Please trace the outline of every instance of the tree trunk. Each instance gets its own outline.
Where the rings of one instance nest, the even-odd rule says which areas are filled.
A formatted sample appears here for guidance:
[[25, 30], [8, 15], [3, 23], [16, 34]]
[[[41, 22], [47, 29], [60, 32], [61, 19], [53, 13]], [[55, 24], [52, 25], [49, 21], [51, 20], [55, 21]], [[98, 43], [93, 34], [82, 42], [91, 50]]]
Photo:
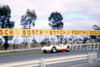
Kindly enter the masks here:
[[27, 36], [25, 36], [25, 48], [27, 48]]
[[31, 24], [29, 24], [29, 29], [31, 29]]
[[63, 43], [63, 38], [64, 37], [60, 36], [60, 43]]
[[4, 46], [6, 51], [7, 50], [9, 46], [8, 41], [8, 36], [4, 36], [5, 41]]
[[5, 28], [4, 27], [5, 22], [4, 21], [5, 19], [2, 20], [2, 24], [1, 28]]
[[[4, 36], [5, 41], [4, 46], [5, 50], [7, 50], [9, 46], [8, 41], [8, 36]], [[2, 24], [1, 28], [4, 28], [5, 20], [5, 19], [2, 20]]]
[[45, 44], [42, 44], [42, 48], [44, 45]]
[[60, 42], [59, 39], [61, 37], [57, 36], [58, 42], [59, 43]]
[[[26, 44], [28, 44], [28, 48], [30, 48], [30, 41]], [[31, 29], [31, 22], [29, 25], [29, 29]]]

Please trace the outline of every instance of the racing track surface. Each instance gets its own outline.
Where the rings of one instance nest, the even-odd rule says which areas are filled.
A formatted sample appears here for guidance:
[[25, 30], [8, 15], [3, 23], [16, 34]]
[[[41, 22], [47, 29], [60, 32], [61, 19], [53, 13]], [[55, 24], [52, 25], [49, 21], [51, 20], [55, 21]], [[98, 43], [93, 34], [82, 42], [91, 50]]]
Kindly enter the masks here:
[[99, 59], [100, 57], [100, 48], [97, 50], [72, 50], [69, 52], [64, 51], [64, 52], [51, 53], [43, 54], [45, 53], [40, 53], [32, 54], [24, 55], [12, 56], [4, 57], [0, 57], [0, 63], [14, 62], [19, 61], [30, 60], [34, 59], [32, 60], [37, 59], [51, 57], [64, 56], [65, 56], [78, 54], [82, 54], [85, 53], [92, 52], [96, 51], [98, 54]]

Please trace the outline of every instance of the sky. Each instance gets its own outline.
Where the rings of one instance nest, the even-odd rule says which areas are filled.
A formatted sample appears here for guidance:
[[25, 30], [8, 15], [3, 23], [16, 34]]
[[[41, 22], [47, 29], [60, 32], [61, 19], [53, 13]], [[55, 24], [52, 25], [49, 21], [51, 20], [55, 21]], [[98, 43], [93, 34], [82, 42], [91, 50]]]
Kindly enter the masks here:
[[63, 17], [64, 26], [63, 29], [66, 30], [93, 30], [92, 26], [95, 25], [96, 25], [100, 26], [100, 19], [99, 21], [100, 15], [100, 0], [0, 0], [0, 5], [9, 5], [11, 9], [11, 20], [14, 21], [15, 21], [15, 28], [23, 28], [20, 25], [21, 16], [24, 15], [27, 9], [35, 10], [37, 16], [37, 20], [35, 22], [35, 27], [32, 27], [32, 29], [51, 29], [49, 25], [47, 24], [49, 23], [48, 18], [52, 12], [60, 12]]
[[52, 12], [56, 12], [56, 11], [60, 13], [61, 13], [61, 14], [63, 17], [63, 21], [64, 25], [63, 29], [66, 30], [93, 30], [92, 26], [95, 25], [96, 25], [100, 26], [100, 0], [0, 0], [0, 5], [9, 5], [9, 6], [11, 9], [11, 20], [14, 21], [15, 21], [15, 27], [13, 27], [17, 29], [19, 28], [23, 28], [20, 25], [21, 16], [24, 15], [27, 9], [34, 10], [35, 10], [37, 17], [36, 21], [35, 22], [35, 26], [31, 28], [34, 29], [50, 29], [52, 28], [48, 25], [49, 23], [48, 18]]

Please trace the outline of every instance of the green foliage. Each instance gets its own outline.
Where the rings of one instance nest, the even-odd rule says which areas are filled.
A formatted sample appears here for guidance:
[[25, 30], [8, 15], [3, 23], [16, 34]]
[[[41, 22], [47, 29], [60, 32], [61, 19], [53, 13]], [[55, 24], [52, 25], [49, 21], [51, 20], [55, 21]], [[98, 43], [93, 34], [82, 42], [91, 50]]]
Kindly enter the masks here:
[[53, 14], [52, 12], [49, 18], [49, 21], [54, 22], [60, 22], [64, 19], [63, 18], [61, 14], [57, 12], [53, 12]]
[[13, 28], [14, 26], [14, 21], [10, 21], [11, 10], [9, 6], [7, 5], [3, 5], [5, 6], [0, 7], [0, 25], [1, 23], [0, 27], [3, 28]]
[[35, 26], [35, 21], [37, 18], [37, 16], [34, 10], [30, 11], [32, 10], [27, 9], [26, 13], [24, 13], [26, 14], [22, 16], [21, 21], [21, 25], [22, 25], [24, 29], [31, 29], [31, 25], [34, 26]]
[[41, 41], [42, 48], [45, 44], [50, 45], [51, 43], [51, 42], [48, 38], [44, 38], [46, 39], [43, 39], [43, 41]]
[[[100, 36], [98, 35], [91, 35], [89, 36], [93, 39], [97, 39], [100, 38]], [[100, 27], [97, 25], [93, 25], [93, 29], [96, 30], [100, 30]]]
[[93, 25], [93, 29], [96, 30], [100, 30], [100, 27], [96, 25]]
[[32, 41], [33, 44], [36, 44], [37, 42], [34, 38]]
[[5, 6], [0, 6], [0, 16], [3, 16], [10, 17], [11, 11], [8, 5], [3, 5]]
[[42, 41], [41, 44], [42, 45], [47, 44], [47, 42], [46, 41]]
[[49, 18], [47, 19], [50, 21], [49, 26], [53, 29], [62, 29], [64, 24], [63, 23], [62, 21], [63, 19], [62, 15], [58, 12], [52, 12]]
[[4, 50], [4, 48], [2, 44], [0, 44], [0, 50]]

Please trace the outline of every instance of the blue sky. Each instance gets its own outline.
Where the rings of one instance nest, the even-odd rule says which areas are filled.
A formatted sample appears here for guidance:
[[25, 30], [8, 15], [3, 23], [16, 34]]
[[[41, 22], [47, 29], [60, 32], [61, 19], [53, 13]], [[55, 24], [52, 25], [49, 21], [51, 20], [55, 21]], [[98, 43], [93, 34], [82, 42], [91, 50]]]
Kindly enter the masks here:
[[12, 13], [11, 11], [11, 20], [16, 22], [15, 24], [15, 28], [21, 28], [20, 24], [21, 16], [25, 14], [26, 10], [29, 9], [33, 10], [34, 9], [36, 13], [37, 17], [37, 19], [35, 23], [35, 27], [32, 27], [32, 29], [51, 29], [48, 24], [49, 23], [48, 18], [52, 12], [53, 12], [57, 11], [61, 13], [64, 19], [63, 18], [64, 25], [63, 29], [66, 30], [93, 30], [92, 26], [96, 24], [96, 25], [100, 26], [100, 0], [0, 0], [0, 5], [9, 5], [11, 9]]
[[27, 9], [32, 9], [30, 10], [34, 9], [37, 15], [37, 19], [35, 23], [36, 25], [37, 26], [31, 28], [34, 29], [51, 29], [48, 25], [49, 21], [48, 20], [49, 15], [50, 17], [51, 12], [53, 12], [57, 11], [61, 13], [64, 19], [63, 20], [64, 24], [64, 28], [62, 29], [67, 30], [79, 30], [77, 29], [84, 30], [92, 30], [92, 26], [95, 24], [100, 26], [100, 19], [99, 21], [100, 15], [100, 0], [86, 0], [88, 1], [84, 0], [0, 0], [0, 5], [9, 5], [10, 7], [12, 12], [11, 13], [11, 20], [15, 21], [16, 23], [15, 28], [18, 28], [18, 25], [20, 29], [21, 28], [20, 24], [21, 16], [24, 15]]

